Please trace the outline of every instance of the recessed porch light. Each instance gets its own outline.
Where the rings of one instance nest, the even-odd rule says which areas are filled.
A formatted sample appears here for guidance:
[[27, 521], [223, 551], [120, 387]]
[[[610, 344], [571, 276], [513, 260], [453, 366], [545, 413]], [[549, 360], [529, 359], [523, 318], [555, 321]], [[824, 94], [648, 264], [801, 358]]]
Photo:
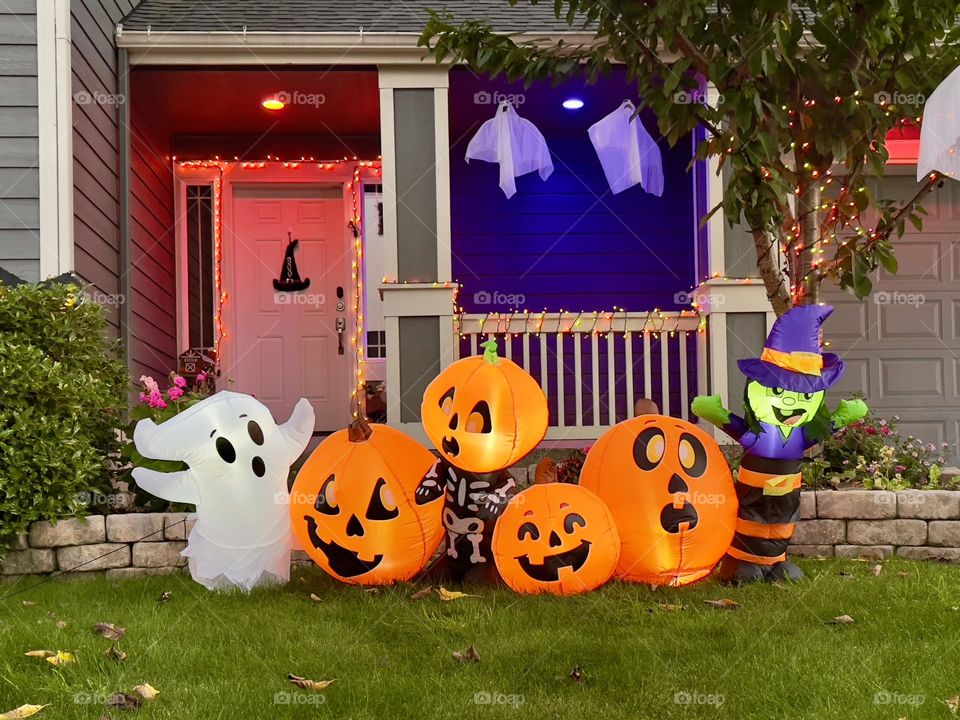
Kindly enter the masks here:
[[562, 103], [563, 107], [568, 110], [576, 110], [580, 109], [584, 106], [584, 102], [582, 99], [574, 97], [565, 99]]

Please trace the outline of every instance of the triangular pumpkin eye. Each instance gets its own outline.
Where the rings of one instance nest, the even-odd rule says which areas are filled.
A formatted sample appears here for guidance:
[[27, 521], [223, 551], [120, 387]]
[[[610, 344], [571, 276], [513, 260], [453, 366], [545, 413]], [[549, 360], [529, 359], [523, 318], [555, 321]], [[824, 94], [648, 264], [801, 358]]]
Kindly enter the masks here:
[[333, 484], [335, 480], [335, 476], [331, 474], [324, 483], [317, 495], [314, 508], [318, 513], [329, 515], [335, 515], [339, 514], [339, 509], [336, 504], [335, 491]]
[[388, 520], [398, 517], [399, 511], [392, 493], [383, 478], [378, 478], [377, 483], [372, 494], [371, 499], [366, 514], [367, 519], [374, 520]]

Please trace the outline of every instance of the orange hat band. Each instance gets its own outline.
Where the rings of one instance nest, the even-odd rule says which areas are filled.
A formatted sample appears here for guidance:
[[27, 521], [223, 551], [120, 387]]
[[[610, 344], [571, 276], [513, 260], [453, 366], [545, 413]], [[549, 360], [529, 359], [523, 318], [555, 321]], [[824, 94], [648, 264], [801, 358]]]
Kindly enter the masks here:
[[823, 358], [819, 353], [801, 352], [782, 352], [765, 346], [760, 359], [784, 369], [795, 372], [811, 375], [820, 376], [823, 368]]

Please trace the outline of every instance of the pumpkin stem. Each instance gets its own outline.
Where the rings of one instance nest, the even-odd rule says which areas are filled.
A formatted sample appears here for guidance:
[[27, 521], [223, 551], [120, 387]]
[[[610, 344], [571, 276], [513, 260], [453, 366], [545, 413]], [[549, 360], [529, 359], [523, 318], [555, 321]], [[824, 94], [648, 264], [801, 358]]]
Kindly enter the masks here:
[[348, 426], [348, 441], [355, 443], [364, 442], [369, 439], [372, 434], [372, 430], [367, 422], [361, 415]]
[[480, 344], [484, 349], [483, 358], [485, 362], [495, 365], [499, 362], [498, 351], [498, 346], [496, 340], [489, 340]]

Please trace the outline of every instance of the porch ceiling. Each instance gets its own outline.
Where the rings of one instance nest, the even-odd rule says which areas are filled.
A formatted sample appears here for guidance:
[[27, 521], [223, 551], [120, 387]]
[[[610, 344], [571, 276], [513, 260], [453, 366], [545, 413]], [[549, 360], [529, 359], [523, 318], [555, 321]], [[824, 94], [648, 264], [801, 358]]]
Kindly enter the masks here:
[[[174, 153], [181, 158], [220, 156], [260, 159], [270, 154], [293, 159], [305, 155], [328, 159], [349, 155], [372, 157], [378, 153], [380, 119], [378, 77], [376, 70], [334, 70], [319, 68], [304, 70], [281, 70], [232, 68], [204, 70], [182, 69], [136, 69], [131, 72], [131, 95], [135, 111], [149, 118], [159, 132], [172, 138]], [[286, 98], [287, 105], [282, 110], [270, 112], [262, 107], [262, 101], [279, 95]]]
[[458, 22], [469, 18], [483, 18], [500, 31], [569, 31], [571, 27], [554, 16], [552, 2], [546, 2], [536, 5], [521, 3], [514, 7], [502, 0], [272, 0], [143, 0], [122, 22], [124, 31], [181, 32], [242, 32], [245, 27], [248, 32], [303, 33], [308, 32], [331, 33], [359, 32], [362, 26], [364, 33], [420, 33], [426, 21], [428, 8], [451, 13]]

